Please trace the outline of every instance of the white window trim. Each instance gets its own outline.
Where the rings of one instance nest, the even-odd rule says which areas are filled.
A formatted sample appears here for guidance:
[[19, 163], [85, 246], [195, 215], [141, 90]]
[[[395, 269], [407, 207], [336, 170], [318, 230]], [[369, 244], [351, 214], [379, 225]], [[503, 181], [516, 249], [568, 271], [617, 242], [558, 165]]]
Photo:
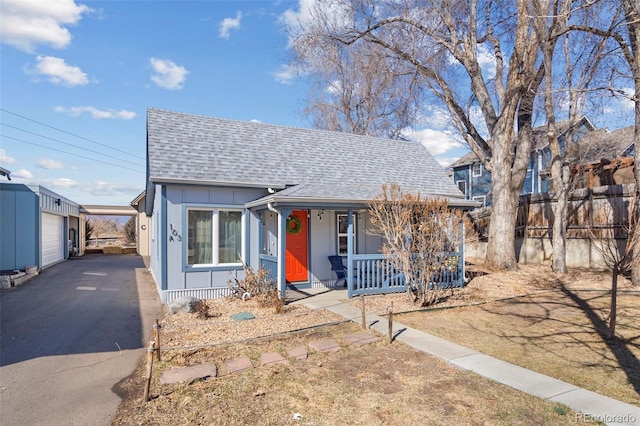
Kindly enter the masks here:
[[[246, 219], [245, 210], [239, 207], [215, 206], [208, 205], [206, 206], [186, 206], [185, 221], [185, 232], [182, 234], [185, 235], [183, 246], [184, 259], [184, 263], [187, 268], [204, 268], [219, 267], [242, 266], [242, 262], [224, 263], [219, 262], [220, 255], [219, 244], [219, 211], [241, 212], [241, 256], [244, 257], [245, 253], [245, 233]], [[189, 264], [189, 249], [188, 245], [189, 235], [189, 218], [188, 216], [190, 211], [209, 211], [213, 213], [212, 218], [212, 263], [204, 264]]]
[[455, 181], [456, 186], [460, 189], [460, 187], [459, 183], [462, 182], [464, 183], [464, 192], [463, 192], [466, 197], [468, 194], [468, 184], [467, 180], [462, 179], [462, 180]]
[[[473, 163], [471, 169], [472, 167], [472, 176], [474, 177], [478, 177], [482, 176], [483, 172], [483, 167], [482, 163]], [[476, 166], [477, 166], [479, 171], [477, 173], [476, 170]]]
[[484, 208], [486, 200], [486, 196], [482, 195], [484, 196], [476, 196], [472, 197], [472, 201], [481, 201], [482, 203], [482, 205]]
[[[336, 253], [341, 256], [344, 256], [348, 253], [340, 253], [340, 236], [348, 237], [348, 233], [341, 233], [339, 228], [340, 220], [340, 216], [348, 217], [348, 213], [336, 213]], [[357, 253], [357, 232], [358, 226], [357, 213], [352, 213], [353, 223], [353, 243], [354, 253]]]

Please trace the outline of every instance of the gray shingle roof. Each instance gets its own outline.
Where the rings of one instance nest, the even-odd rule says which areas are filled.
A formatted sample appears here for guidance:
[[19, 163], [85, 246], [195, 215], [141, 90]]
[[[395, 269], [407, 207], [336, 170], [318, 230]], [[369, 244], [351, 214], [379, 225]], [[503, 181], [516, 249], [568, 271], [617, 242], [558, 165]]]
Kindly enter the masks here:
[[363, 199], [370, 199], [378, 193], [382, 184], [398, 183], [404, 191], [419, 191], [424, 195], [437, 195], [455, 198], [464, 198], [445, 171], [421, 143], [383, 139], [337, 132], [287, 127], [253, 122], [244, 122], [168, 111], [151, 108], [147, 112], [148, 178], [153, 182], [205, 183], [215, 185], [236, 186], [280, 187], [301, 185], [295, 189], [286, 189], [294, 196]]

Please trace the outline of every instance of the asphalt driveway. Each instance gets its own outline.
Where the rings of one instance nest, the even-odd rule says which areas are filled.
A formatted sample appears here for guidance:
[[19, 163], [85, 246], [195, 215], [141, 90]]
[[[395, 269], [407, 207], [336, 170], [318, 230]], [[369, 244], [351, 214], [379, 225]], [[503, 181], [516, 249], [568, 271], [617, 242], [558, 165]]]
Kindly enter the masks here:
[[160, 318], [162, 307], [149, 274], [140, 256], [92, 254], [70, 260], [46, 269], [38, 276], [18, 287], [0, 292], [0, 409], [3, 425], [108, 425], [121, 400], [110, 388], [132, 372], [143, 354], [151, 333], [153, 318]]

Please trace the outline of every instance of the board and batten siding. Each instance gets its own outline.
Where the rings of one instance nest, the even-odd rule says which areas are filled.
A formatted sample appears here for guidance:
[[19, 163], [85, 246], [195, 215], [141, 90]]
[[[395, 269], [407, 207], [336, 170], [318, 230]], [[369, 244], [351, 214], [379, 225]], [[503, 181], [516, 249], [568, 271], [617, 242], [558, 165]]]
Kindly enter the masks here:
[[1, 184], [0, 189], [0, 270], [5, 271], [22, 270], [31, 265], [39, 265], [39, 202], [37, 194], [24, 185], [12, 184]]
[[[244, 209], [244, 204], [268, 194], [265, 190], [257, 189], [210, 187], [194, 187], [175, 185], [168, 185], [155, 193], [158, 198], [154, 204], [155, 211], [153, 221], [155, 227], [159, 228], [156, 232], [157, 244], [152, 245], [159, 248], [159, 253], [152, 253], [152, 267], [155, 278], [161, 277], [159, 286], [163, 294], [162, 298], [164, 302], [184, 294], [195, 295], [199, 293], [201, 298], [215, 298], [226, 294], [228, 288], [227, 283], [233, 276], [242, 276], [243, 270], [240, 265], [236, 266], [191, 268], [186, 266], [187, 234], [187, 209], [191, 207], [215, 208], [217, 206], [223, 206]], [[244, 210], [244, 231], [246, 239], [251, 231], [248, 226], [251, 222], [250, 213]], [[248, 258], [249, 244], [245, 240], [245, 254]], [[166, 261], [161, 260], [166, 255]], [[160, 265], [153, 265], [159, 261]]]

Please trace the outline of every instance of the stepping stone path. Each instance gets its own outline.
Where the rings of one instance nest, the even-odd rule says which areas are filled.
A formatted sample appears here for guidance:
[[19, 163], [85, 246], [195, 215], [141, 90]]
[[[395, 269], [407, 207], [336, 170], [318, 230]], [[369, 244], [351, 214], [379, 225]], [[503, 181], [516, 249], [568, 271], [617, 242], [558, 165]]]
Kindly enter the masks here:
[[224, 366], [227, 373], [230, 374], [242, 371], [254, 367], [248, 357], [242, 356], [226, 361]]
[[[173, 368], [163, 372], [160, 379], [161, 384], [170, 384], [188, 381], [196, 379], [204, 379], [216, 377], [218, 372], [216, 365], [212, 363], [207, 363], [188, 367]], [[231, 374], [255, 367], [247, 356], [241, 356], [236, 358], [226, 361], [223, 368], [225, 374]], [[346, 344], [358, 347], [381, 340], [380, 337], [368, 332], [360, 332], [343, 337]], [[308, 342], [308, 346], [316, 352], [334, 353], [340, 351], [341, 347], [338, 342], [332, 339], [322, 339]], [[289, 361], [277, 352], [261, 353], [260, 366], [266, 366], [289, 363]], [[308, 352], [305, 347], [299, 346], [288, 350], [287, 355], [292, 358], [299, 360], [304, 360], [308, 358]]]
[[178, 368], [174, 368], [164, 371], [160, 379], [161, 384], [170, 384], [199, 379], [213, 377], [217, 377], [217, 368], [215, 364], [211, 363], [206, 363], [198, 365]]
[[300, 360], [304, 360], [307, 359], [308, 355], [307, 349], [303, 347], [296, 347], [292, 349], [291, 349], [287, 352], [290, 357]]
[[381, 340], [379, 337], [367, 332], [362, 332], [354, 334], [350, 335], [344, 337], [347, 344], [353, 345], [359, 347], [371, 343], [376, 342]]
[[309, 342], [308, 346], [318, 352], [336, 352], [340, 351], [341, 347], [337, 342], [331, 339], [325, 339], [319, 340]]
[[283, 357], [283, 356], [276, 352], [272, 352], [268, 353], [265, 353], [261, 354], [261, 357], [260, 366], [272, 365], [277, 364], [288, 363], [289, 361]]

